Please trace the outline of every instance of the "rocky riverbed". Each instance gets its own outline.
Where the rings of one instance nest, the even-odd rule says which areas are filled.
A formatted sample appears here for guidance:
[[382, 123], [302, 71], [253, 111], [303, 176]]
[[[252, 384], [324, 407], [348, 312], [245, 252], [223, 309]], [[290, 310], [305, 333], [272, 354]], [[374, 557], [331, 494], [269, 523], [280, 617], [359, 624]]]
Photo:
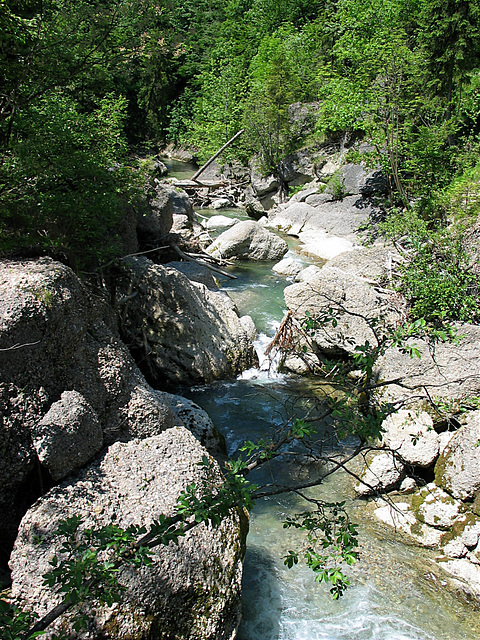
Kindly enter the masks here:
[[[190, 483], [207, 481], [197, 462], [207, 455], [214, 471], [208, 482], [217, 487], [221, 472], [216, 462], [226, 455], [222, 438], [203, 409], [176, 393], [178, 387], [234, 377], [257, 362], [253, 342], [256, 332], [252, 319], [242, 315], [204, 267], [175, 260], [167, 253], [129, 256], [118, 262], [113, 279], [95, 290], [81, 282], [71, 269], [49, 258], [3, 261], [0, 265], [0, 394], [2, 409], [0, 480], [0, 534], [4, 550], [11, 550], [12, 597], [43, 612], [56, 598], [40, 580], [54, 552], [52, 533], [60, 516], [81, 513], [85, 527], [117, 517], [120, 524], [148, 524], [172, 510], [175, 499]], [[157, 182], [157, 194], [128, 231], [133, 253], [167, 243], [171, 253], [178, 242], [195, 239], [217, 263], [241, 258], [277, 262], [276, 271], [288, 272], [293, 282], [285, 291], [285, 304], [294, 319], [336, 308], [337, 326], [316, 328], [302, 357], [286, 358], [285, 369], [302, 375], [315, 369], [322, 357], [349, 358], [356, 345], [375, 340], [382, 331], [404, 322], [405, 304], [390, 285], [395, 261], [402, 259], [393, 248], [379, 241], [364, 247], [366, 234], [381, 212], [372, 196], [382, 191], [382, 177], [360, 165], [337, 166], [338, 156], [301, 173], [291, 160], [290, 182], [312, 180], [287, 202], [276, 202], [274, 181], [259, 182], [252, 173], [245, 203], [260, 219], [239, 221], [212, 240], [195, 214], [186, 193]], [[392, 346], [375, 363], [376, 388], [370, 401], [389, 403], [391, 414], [385, 421], [380, 450], [366, 459], [356, 493], [374, 504], [377, 518], [407, 535], [409, 542], [432, 548], [459, 588], [480, 602], [480, 413], [474, 404], [480, 393], [480, 326], [458, 325], [461, 342], [431, 345], [416, 341], [422, 358], [414, 359]], [[158, 550], [154, 572], [121, 575], [127, 590], [122, 606], [98, 609], [90, 632], [117, 638], [233, 638], [240, 618], [240, 586], [247, 525], [239, 513], [214, 531], [202, 525], [177, 547]], [[281, 261], [288, 246], [274, 231], [295, 237], [306, 257], [312, 255], [327, 264], [305, 268], [298, 260]], [[342, 194], [325, 185], [325, 179], [340, 170]], [[389, 496], [388, 505], [373, 503], [380, 492]], [[373, 336], [371, 319], [380, 316], [383, 322]]]

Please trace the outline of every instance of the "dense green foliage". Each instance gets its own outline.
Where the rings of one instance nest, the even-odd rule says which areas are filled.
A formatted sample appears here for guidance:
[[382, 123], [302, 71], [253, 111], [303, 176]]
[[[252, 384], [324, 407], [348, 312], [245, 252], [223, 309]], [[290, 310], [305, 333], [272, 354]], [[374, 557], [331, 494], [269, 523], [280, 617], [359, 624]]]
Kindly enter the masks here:
[[[480, 64], [479, 0], [368, 0], [156, 0], [104, 0], [95, 3], [58, 0], [2, 0], [0, 16], [0, 60], [3, 72], [0, 99], [0, 251], [32, 246], [66, 255], [74, 265], [88, 264], [118, 251], [118, 225], [125, 203], [133, 197], [131, 162], [126, 162], [126, 143], [160, 145], [168, 141], [197, 147], [200, 159], [210, 154], [242, 127], [247, 132], [228, 153], [247, 161], [255, 154], [261, 171], [276, 173], [280, 159], [297, 148], [343, 131], [359, 133], [374, 144], [371, 162], [384, 167], [390, 180], [392, 202], [408, 208], [414, 199], [423, 218], [434, 221], [463, 211], [462, 196], [470, 213], [476, 215]], [[292, 117], [291, 103], [315, 103], [315, 122], [308, 126]], [[90, 255], [83, 255], [80, 246], [88, 242]]]

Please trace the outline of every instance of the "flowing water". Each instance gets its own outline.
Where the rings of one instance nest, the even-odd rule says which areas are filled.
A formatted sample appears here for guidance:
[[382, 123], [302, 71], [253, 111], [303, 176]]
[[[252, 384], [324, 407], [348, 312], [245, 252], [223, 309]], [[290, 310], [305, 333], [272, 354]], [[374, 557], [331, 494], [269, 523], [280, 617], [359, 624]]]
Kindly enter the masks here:
[[[282, 527], [282, 517], [305, 509], [297, 497], [287, 494], [258, 501], [251, 516], [244, 573], [243, 616], [237, 640], [473, 640], [480, 637], [478, 614], [444, 590], [430, 553], [401, 543], [390, 530], [374, 521], [362, 501], [354, 500], [350, 479], [336, 474], [312, 493], [329, 501], [346, 500], [352, 518], [360, 527], [361, 553], [359, 562], [349, 570], [352, 585], [338, 602], [331, 599], [327, 587], [314, 582], [312, 572], [302, 567], [287, 569], [281, 560], [288, 550], [300, 547], [301, 541]], [[204, 408], [225, 435], [230, 454], [246, 439], [257, 439], [271, 430], [272, 426], [281, 425], [305, 389], [306, 381], [267, 370], [250, 370], [235, 381], [217, 383], [192, 389], [188, 395]], [[283, 290], [289, 281], [272, 273], [271, 265], [240, 263], [233, 269], [239, 280], [225, 282], [223, 287], [235, 301], [241, 314], [251, 314], [259, 331], [258, 350], [262, 351], [284, 314]], [[274, 474], [273, 466], [262, 471], [261, 483], [268, 482]]]

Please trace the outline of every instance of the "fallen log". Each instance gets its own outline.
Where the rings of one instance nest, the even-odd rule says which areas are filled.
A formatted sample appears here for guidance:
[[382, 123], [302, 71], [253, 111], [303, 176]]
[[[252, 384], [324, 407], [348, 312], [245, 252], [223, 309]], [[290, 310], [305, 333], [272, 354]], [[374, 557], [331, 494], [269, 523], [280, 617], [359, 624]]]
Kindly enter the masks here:
[[205, 170], [209, 166], [214, 162], [219, 155], [239, 137], [245, 131], [242, 129], [238, 132], [219, 149], [192, 177], [192, 180], [195, 181]]
[[208, 263], [203, 260], [192, 257], [181, 250], [176, 244], [172, 244], [172, 247], [176, 252], [179, 256], [185, 260], [192, 262], [198, 265], [206, 268], [221, 275], [225, 276], [231, 279], [237, 279], [237, 276], [224, 271], [215, 266]]

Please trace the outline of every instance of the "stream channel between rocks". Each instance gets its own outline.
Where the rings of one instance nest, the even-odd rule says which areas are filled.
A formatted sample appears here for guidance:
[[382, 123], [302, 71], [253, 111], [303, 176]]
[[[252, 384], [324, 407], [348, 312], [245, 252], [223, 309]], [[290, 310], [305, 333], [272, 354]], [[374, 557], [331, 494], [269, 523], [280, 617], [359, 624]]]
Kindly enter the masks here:
[[[307, 509], [307, 505], [292, 493], [258, 500], [251, 515], [243, 577], [242, 620], [237, 640], [477, 640], [480, 636], [479, 613], [446, 590], [440, 573], [433, 561], [434, 553], [402, 542], [391, 529], [376, 521], [366, 503], [355, 498], [352, 479], [346, 474], [335, 473], [318, 488], [310, 490], [313, 496], [330, 501], [345, 501], [353, 521], [359, 525], [360, 559], [354, 567], [346, 567], [352, 585], [341, 599], [334, 602], [326, 586], [315, 582], [312, 571], [300, 565], [290, 569], [284, 567], [283, 558], [289, 549], [301, 550], [302, 538], [296, 531], [282, 529], [285, 516]], [[292, 412], [303, 394], [312, 391], [307, 380], [296, 377], [256, 369], [245, 372], [236, 381], [218, 382], [181, 391], [208, 412], [212, 420], [225, 436], [229, 454], [233, 454], [245, 439], [256, 440], [270, 433], [273, 427], [283, 424], [286, 414]], [[241, 315], [251, 315], [260, 334], [256, 344], [260, 357], [284, 315], [283, 289], [292, 281], [274, 273], [270, 263], [238, 262], [232, 269], [238, 280], [230, 280], [220, 277], [222, 290], [227, 291], [236, 304]], [[248, 218], [242, 210], [201, 211], [203, 217], [220, 214], [243, 219]], [[262, 469], [262, 476], [251, 479], [259, 484], [274, 480], [273, 466]], [[287, 255], [307, 264], [289, 237], [290, 251]], [[295, 476], [296, 470], [291, 468], [279, 472]]]

